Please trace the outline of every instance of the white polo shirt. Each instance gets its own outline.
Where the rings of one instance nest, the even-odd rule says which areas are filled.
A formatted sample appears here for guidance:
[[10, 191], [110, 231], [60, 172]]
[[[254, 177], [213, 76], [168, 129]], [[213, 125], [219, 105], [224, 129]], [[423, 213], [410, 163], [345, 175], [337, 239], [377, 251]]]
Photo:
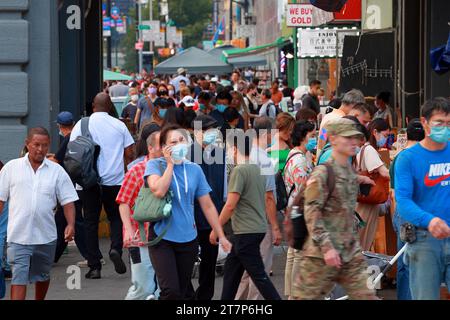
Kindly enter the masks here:
[[[124, 179], [124, 149], [135, 143], [126, 126], [122, 121], [110, 116], [105, 112], [95, 112], [90, 117], [89, 128], [92, 138], [100, 147], [100, 153], [97, 162], [97, 167], [101, 180], [101, 184], [107, 186], [117, 186], [121, 185]], [[80, 121], [75, 125], [70, 137], [71, 142], [81, 135], [81, 126]]]
[[57, 232], [53, 210], [56, 206], [58, 202], [63, 206], [69, 203], [77, 201], [78, 197], [72, 182], [66, 172], [60, 165], [45, 159], [39, 168], [34, 172], [27, 154], [22, 158], [16, 159], [8, 162], [0, 172], [0, 201], [4, 202], [9, 201], [9, 212], [7, 232], [7, 238], [9, 242], [25, 245], [30, 245], [47, 244], [57, 239]]

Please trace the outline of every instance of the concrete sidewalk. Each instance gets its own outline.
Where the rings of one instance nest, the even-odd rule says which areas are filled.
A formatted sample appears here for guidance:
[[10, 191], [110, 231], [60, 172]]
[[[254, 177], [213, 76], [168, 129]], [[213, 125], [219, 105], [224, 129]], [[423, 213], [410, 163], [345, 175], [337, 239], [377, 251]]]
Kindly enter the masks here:
[[[88, 272], [88, 268], [81, 268], [81, 288], [72, 290], [68, 289], [67, 282], [72, 283], [69, 278], [74, 273], [66, 273], [71, 266], [75, 266], [82, 258], [76, 247], [69, 246], [69, 253], [62, 256], [58, 264], [56, 264], [52, 270], [50, 287], [47, 297], [48, 300], [123, 300], [131, 284], [131, 278], [129, 264], [127, 261], [127, 273], [120, 275], [115, 272], [112, 262], [108, 259], [109, 243], [109, 239], [101, 239], [100, 246], [102, 253], [105, 258], [106, 262], [102, 270], [102, 279], [96, 280], [91, 280], [85, 279], [84, 275]], [[284, 298], [284, 272], [286, 257], [285, 247], [277, 247], [275, 250], [273, 268], [273, 275], [271, 279], [280, 295]], [[220, 299], [223, 281], [222, 276], [216, 276], [216, 282], [214, 300]], [[381, 295], [386, 299], [395, 299], [395, 290], [382, 290]], [[34, 286], [29, 286], [27, 294], [27, 299], [34, 299]], [[7, 281], [7, 294], [6, 299], [9, 299], [10, 292], [9, 285], [9, 281]], [[195, 289], [198, 285], [198, 278], [193, 278], [193, 285]], [[128, 259], [128, 254], [126, 250], [124, 252], [124, 259]]]

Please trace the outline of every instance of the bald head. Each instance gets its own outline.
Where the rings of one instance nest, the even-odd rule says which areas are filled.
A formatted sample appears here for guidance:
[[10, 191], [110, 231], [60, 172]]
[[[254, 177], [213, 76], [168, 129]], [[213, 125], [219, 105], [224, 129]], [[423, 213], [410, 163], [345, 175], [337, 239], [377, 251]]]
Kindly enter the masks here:
[[113, 106], [113, 104], [109, 95], [105, 93], [98, 93], [94, 99], [93, 106], [93, 111], [96, 112], [105, 112], [109, 113], [111, 109]]

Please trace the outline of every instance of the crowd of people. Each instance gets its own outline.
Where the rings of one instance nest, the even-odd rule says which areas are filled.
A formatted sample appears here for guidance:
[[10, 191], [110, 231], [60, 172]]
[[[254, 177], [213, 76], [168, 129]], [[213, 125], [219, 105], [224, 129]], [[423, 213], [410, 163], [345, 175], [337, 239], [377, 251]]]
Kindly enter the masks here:
[[[71, 112], [61, 112], [56, 119], [62, 137], [60, 150], [50, 154], [50, 136], [46, 128], [31, 128], [25, 142], [26, 154], [7, 163], [0, 172], [0, 256], [2, 260], [2, 274], [11, 273], [11, 299], [24, 299], [29, 282], [36, 282], [36, 299], [44, 299], [48, 289], [52, 265], [59, 261], [68, 241], [74, 239], [83, 259], [78, 265], [89, 269], [85, 279], [100, 279], [104, 259], [99, 247], [99, 219], [103, 207], [110, 223], [111, 246], [108, 255], [119, 275], [127, 272], [123, 249], [128, 250], [132, 285], [124, 299], [211, 300], [214, 295], [217, 258], [222, 250], [227, 256], [224, 266], [222, 300], [282, 299], [269, 277], [274, 255], [274, 246], [282, 245], [286, 222], [303, 215], [307, 231], [300, 247], [289, 242], [286, 261], [284, 296], [289, 299], [324, 299], [337, 283], [342, 287], [351, 299], [377, 299], [376, 292], [367, 285], [367, 263], [362, 252], [373, 249], [379, 216], [385, 213], [385, 202], [396, 203], [394, 221], [400, 250], [406, 239], [400, 239], [400, 227], [408, 222], [416, 228], [416, 241], [408, 243], [408, 249], [398, 268], [398, 299], [438, 299], [441, 282], [450, 287], [450, 201], [450, 107], [448, 98], [436, 98], [425, 103], [421, 109], [422, 118], [409, 121], [407, 132], [409, 144], [389, 168], [379, 155], [383, 149], [391, 149], [393, 120], [389, 105], [389, 93], [382, 92], [376, 97], [375, 107], [367, 104], [363, 92], [354, 89], [330, 101], [331, 109], [325, 115], [319, 97], [323, 94], [320, 81], [314, 79], [308, 87], [289, 88], [286, 82], [274, 81], [269, 88], [261, 88], [258, 79], [248, 82], [237, 69], [230, 77], [187, 76], [188, 70], [180, 68], [174, 77], [146, 77], [128, 82], [105, 83], [104, 90], [94, 98], [92, 116], [76, 122]], [[132, 218], [138, 201], [142, 201], [145, 188], [157, 199], [167, 199], [169, 218], [142, 224]], [[74, 174], [72, 152], [92, 152], [97, 182], [84, 185]], [[362, 200], [383, 180], [391, 181], [392, 197], [382, 203]], [[126, 96], [123, 110], [117, 110], [110, 98]], [[194, 266], [199, 261], [198, 285], [192, 278]], [[288, 203], [283, 206], [279, 196], [287, 193]]]

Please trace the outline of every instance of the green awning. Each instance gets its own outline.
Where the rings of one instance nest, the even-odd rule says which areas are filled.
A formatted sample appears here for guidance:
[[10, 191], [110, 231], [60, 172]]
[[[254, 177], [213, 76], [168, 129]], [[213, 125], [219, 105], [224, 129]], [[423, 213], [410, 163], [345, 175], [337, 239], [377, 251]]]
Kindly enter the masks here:
[[290, 38], [279, 37], [276, 41], [271, 43], [263, 45], [251, 47], [240, 49], [235, 49], [227, 50], [223, 51], [222, 56], [222, 61], [228, 63], [230, 58], [235, 58], [244, 56], [251, 55], [259, 54], [277, 47], [282, 47], [292, 42]]
[[109, 80], [128, 81], [132, 80], [132, 77], [120, 73], [114, 72], [107, 70], [103, 70], [103, 79], [104, 81]]
[[[267, 65], [267, 61], [264, 56], [254, 55], [248, 55], [246, 56], [232, 57], [228, 59], [228, 64], [231, 64], [235, 68], [240, 68], [253, 67]], [[218, 57], [222, 57], [222, 53], [227, 50], [238, 49], [231, 45], [224, 45], [222, 46], [216, 47], [208, 51], [207, 52]]]

